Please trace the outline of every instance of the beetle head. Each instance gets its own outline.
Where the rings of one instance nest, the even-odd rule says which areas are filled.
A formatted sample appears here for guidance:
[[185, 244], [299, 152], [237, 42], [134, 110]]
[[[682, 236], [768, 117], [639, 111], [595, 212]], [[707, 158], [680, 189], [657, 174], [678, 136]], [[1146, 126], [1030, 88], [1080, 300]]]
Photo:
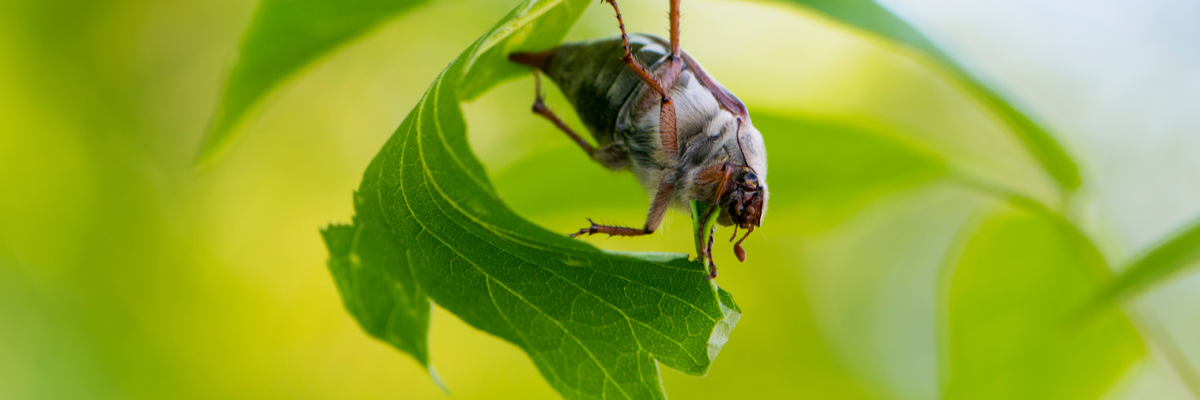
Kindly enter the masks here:
[[738, 129], [736, 135], [736, 140], [743, 163], [732, 176], [733, 180], [732, 185], [721, 203], [725, 211], [723, 225], [734, 225], [734, 233], [730, 240], [736, 238], [738, 228], [746, 229], [746, 233], [734, 246], [734, 251], [739, 261], [745, 261], [745, 252], [740, 245], [756, 227], [760, 227], [764, 216], [768, 197], [768, 192], [765, 180], [766, 165], [765, 152], [761, 136], [749, 121], [738, 118]]
[[744, 166], [734, 175], [732, 187], [726, 195], [723, 207], [728, 211], [731, 224], [743, 229], [761, 226], [762, 218], [765, 206], [765, 186], [760, 180], [757, 173], [750, 168]]

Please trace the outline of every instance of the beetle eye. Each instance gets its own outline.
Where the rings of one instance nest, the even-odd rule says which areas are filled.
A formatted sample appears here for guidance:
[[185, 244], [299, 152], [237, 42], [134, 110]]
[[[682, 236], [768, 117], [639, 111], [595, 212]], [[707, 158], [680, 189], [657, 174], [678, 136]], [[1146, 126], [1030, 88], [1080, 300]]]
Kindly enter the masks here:
[[744, 181], [746, 185], [752, 188], [756, 188], [758, 186], [758, 182], [757, 175], [753, 172], [749, 172], [744, 176]]

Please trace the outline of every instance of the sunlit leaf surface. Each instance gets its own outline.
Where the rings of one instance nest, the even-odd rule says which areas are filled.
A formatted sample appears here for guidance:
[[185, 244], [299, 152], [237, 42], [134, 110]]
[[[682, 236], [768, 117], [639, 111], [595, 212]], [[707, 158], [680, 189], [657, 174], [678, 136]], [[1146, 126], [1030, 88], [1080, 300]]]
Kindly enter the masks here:
[[1057, 218], [1035, 211], [1029, 213], [1008, 209], [992, 214], [976, 228], [964, 230], [965, 250], [948, 271], [948, 290], [943, 295], [948, 343], [944, 379], [945, 397], [953, 399], [1098, 399], [1145, 350], [1129, 320], [1115, 307], [1081, 318], [1079, 312], [1111, 276], [1100, 255], [1077, 231]]
[[227, 81], [221, 102], [200, 146], [199, 162], [218, 155], [232, 141], [238, 123], [252, 107], [272, 89], [303, 67], [381, 23], [427, 0], [263, 0], [243, 38], [238, 60]]
[[985, 80], [974, 75], [915, 28], [873, 0], [783, 0], [807, 7], [838, 21], [919, 51], [945, 67], [946, 71], [978, 100], [998, 115], [1017, 136], [1039, 162], [1044, 170], [1050, 175], [1065, 189], [1074, 190], [1081, 184], [1078, 168], [1050, 131], [1030, 116], [1028, 110], [1023, 111], [1010, 100], [1003, 97]]
[[[370, 333], [421, 359], [424, 346], [408, 342], [422, 340], [420, 329], [427, 323], [428, 304], [412, 297], [423, 290], [428, 297], [469, 324], [511, 342], [524, 349], [550, 384], [566, 398], [665, 398], [655, 360], [687, 374], [704, 375], [741, 315], [731, 297], [705, 278], [704, 266], [681, 255], [620, 255], [605, 252], [522, 220], [498, 200], [484, 171], [466, 144], [466, 128], [459, 104], [461, 92], [482, 92], [512, 73], [471, 73], [499, 67], [508, 61], [491, 55], [555, 45], [590, 2], [585, 1], [529, 1], [519, 6], [466, 51], [442, 73], [369, 166], [354, 201], [357, 214], [353, 227], [335, 226], [326, 230], [333, 272], [349, 309]], [[383, 279], [385, 292], [368, 295], [352, 289], [364, 277]], [[399, 323], [425, 316], [415, 329], [392, 329], [379, 322]], [[398, 299], [390, 307], [378, 304], [382, 295]]]

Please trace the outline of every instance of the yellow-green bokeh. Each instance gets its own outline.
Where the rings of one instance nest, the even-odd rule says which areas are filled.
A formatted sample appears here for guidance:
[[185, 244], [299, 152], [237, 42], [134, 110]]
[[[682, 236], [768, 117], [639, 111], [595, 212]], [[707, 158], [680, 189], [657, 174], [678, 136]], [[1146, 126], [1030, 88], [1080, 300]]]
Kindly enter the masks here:
[[[10, 0], [0, 3], [0, 398], [315, 398], [446, 399], [416, 362], [363, 334], [344, 310], [325, 267], [326, 254], [317, 228], [352, 216], [351, 196], [366, 165], [442, 68], [516, 2], [475, 0], [432, 1], [312, 65], [275, 92], [247, 119], [234, 146], [217, 161], [198, 169], [191, 163], [256, 2], [247, 0], [104, 1]], [[1059, 194], [1037, 164], [998, 123], [929, 64], [903, 50], [790, 7], [759, 2], [685, 1], [684, 46], [761, 117], [771, 161], [773, 198], [766, 224], [747, 241], [748, 261], [739, 265], [726, 245], [717, 245], [722, 284], [746, 313], [707, 378], [691, 378], [664, 368], [662, 378], [671, 398], [924, 399], [939, 395], [937, 311], [939, 271], [962, 226], [997, 200], [958, 181], [984, 182], [1052, 203]], [[635, 225], [644, 217], [647, 199], [630, 175], [602, 172], [546, 122], [527, 113], [533, 84], [524, 79], [503, 85], [465, 108], [473, 148], [517, 213], [554, 231], [569, 232], [591, 217]], [[435, 309], [430, 336], [432, 364], [456, 399], [557, 398], [524, 353]], [[608, 249], [689, 252], [692, 248], [688, 215], [673, 211], [661, 233], [645, 239], [584, 239]], [[666, 1], [626, 1], [621, 5], [631, 30], [664, 34]], [[592, 6], [567, 40], [614, 35], [610, 9]], [[782, 132], [767, 129], [777, 120], [800, 121], [812, 131]], [[570, 115], [566, 101], [551, 89], [552, 107]], [[597, 190], [579, 192], [581, 178]]]

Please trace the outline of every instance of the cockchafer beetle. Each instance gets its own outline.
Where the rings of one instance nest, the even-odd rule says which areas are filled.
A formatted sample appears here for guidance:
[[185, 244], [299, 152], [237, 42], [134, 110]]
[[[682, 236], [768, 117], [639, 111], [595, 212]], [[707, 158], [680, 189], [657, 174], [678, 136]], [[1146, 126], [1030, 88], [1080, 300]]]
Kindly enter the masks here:
[[[573, 233], [572, 237], [602, 233], [612, 236], [638, 236], [652, 233], [659, 227], [669, 206], [687, 209], [693, 200], [721, 207], [709, 207], [710, 211], [720, 209], [716, 223], [725, 226], [744, 229], [746, 233], [733, 247], [740, 262], [746, 258], [740, 243], [763, 221], [768, 201], [766, 153], [763, 138], [752, 123], [744, 103], [710, 76], [690, 55], [680, 49], [680, 0], [670, 0], [670, 40], [643, 34], [627, 35], [616, 0], [602, 0], [614, 8], [621, 36], [589, 42], [570, 43], [539, 52], [509, 54], [509, 60], [535, 68], [536, 96], [532, 111], [548, 119], [578, 144], [592, 159], [612, 170], [630, 169], [652, 199], [645, 224], [640, 228], [597, 224], [589, 219], [590, 226]], [[546, 74], [563, 92], [598, 145], [592, 146], [544, 105], [538, 72]], [[710, 267], [709, 279], [716, 277], [710, 242], [701, 246], [700, 259], [707, 259]]]

